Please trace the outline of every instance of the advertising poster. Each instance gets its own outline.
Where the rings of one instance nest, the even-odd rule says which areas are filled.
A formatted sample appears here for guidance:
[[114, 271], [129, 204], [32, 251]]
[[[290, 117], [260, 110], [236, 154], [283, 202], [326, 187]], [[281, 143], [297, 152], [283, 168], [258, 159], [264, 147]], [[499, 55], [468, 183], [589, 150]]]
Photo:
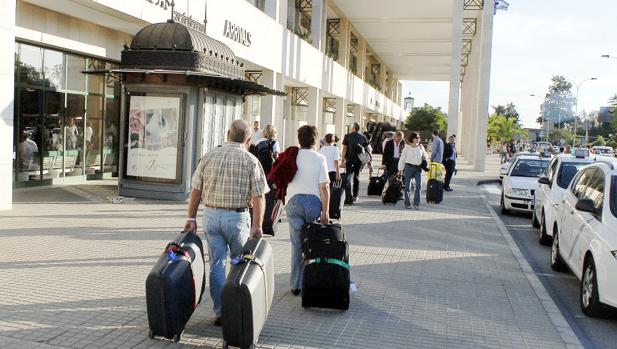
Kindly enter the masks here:
[[131, 96], [129, 109], [128, 126], [127, 175], [132, 176], [175, 180], [177, 171], [179, 126], [180, 97], [144, 96]]

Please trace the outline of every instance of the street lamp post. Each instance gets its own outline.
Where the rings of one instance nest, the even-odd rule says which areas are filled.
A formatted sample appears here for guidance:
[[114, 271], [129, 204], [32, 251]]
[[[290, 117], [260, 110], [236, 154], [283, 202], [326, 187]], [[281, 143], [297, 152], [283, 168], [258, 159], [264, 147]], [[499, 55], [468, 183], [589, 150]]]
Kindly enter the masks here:
[[572, 146], [576, 146], [577, 134], [577, 129], [578, 111], [579, 91], [582, 84], [588, 81], [593, 81], [598, 79], [594, 77], [591, 78], [583, 80], [578, 83], [571, 81], [576, 85], [577, 89], [576, 95], [575, 112], [574, 128], [573, 132], [574, 134], [574, 138]]

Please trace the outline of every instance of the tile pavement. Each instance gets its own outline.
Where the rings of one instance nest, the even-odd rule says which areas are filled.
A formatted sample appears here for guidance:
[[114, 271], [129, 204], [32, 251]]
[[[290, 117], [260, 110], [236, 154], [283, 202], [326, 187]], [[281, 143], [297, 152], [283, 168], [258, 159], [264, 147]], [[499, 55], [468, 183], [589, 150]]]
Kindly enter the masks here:
[[[276, 292], [273, 307], [258, 344], [259, 348], [562, 348], [566, 346], [489, 212], [475, 183], [479, 179], [492, 177], [496, 172], [475, 173], [462, 170], [454, 180], [454, 192], [446, 193], [445, 201], [440, 205], [422, 203], [419, 211], [404, 210], [401, 202], [395, 206], [383, 206], [378, 198], [364, 197], [355, 205], [344, 209], [343, 222], [351, 247], [352, 278], [358, 287], [348, 312], [302, 309], [299, 299], [288, 292], [290, 246], [287, 225], [283, 224], [279, 235], [269, 240], [275, 250]], [[104, 198], [113, 195], [113, 186], [105, 184], [21, 190], [16, 193], [14, 209], [0, 213], [0, 276], [0, 348], [161, 348], [192, 347], [221, 348], [221, 329], [212, 325], [211, 301], [208, 296], [191, 319], [180, 343], [148, 339], [144, 294], [145, 277], [164, 246], [181, 228], [186, 207], [184, 203], [136, 200], [114, 205]]]

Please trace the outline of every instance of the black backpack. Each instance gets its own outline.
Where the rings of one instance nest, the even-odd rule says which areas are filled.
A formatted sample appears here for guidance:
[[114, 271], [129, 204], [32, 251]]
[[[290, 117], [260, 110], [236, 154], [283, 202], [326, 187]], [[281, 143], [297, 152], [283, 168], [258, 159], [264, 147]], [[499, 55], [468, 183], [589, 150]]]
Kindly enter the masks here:
[[274, 154], [273, 147], [276, 141], [277, 140], [264, 140], [257, 144], [256, 149], [256, 156], [258, 160], [259, 160], [266, 175], [270, 172], [274, 163]]

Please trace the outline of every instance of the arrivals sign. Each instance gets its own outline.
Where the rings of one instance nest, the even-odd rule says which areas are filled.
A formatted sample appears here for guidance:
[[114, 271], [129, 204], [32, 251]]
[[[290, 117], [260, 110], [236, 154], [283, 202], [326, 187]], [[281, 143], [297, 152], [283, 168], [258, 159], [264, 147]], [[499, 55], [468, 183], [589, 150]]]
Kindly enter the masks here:
[[228, 20], [225, 21], [225, 22], [223, 35], [247, 47], [251, 46], [251, 40], [252, 36], [251, 32], [250, 32], [243, 28], [235, 24]]
[[168, 180], [177, 180], [177, 169], [178, 155], [180, 107], [181, 102], [180, 97], [142, 96], [131, 96], [128, 119], [127, 160], [126, 172], [127, 176], [145, 177]]

